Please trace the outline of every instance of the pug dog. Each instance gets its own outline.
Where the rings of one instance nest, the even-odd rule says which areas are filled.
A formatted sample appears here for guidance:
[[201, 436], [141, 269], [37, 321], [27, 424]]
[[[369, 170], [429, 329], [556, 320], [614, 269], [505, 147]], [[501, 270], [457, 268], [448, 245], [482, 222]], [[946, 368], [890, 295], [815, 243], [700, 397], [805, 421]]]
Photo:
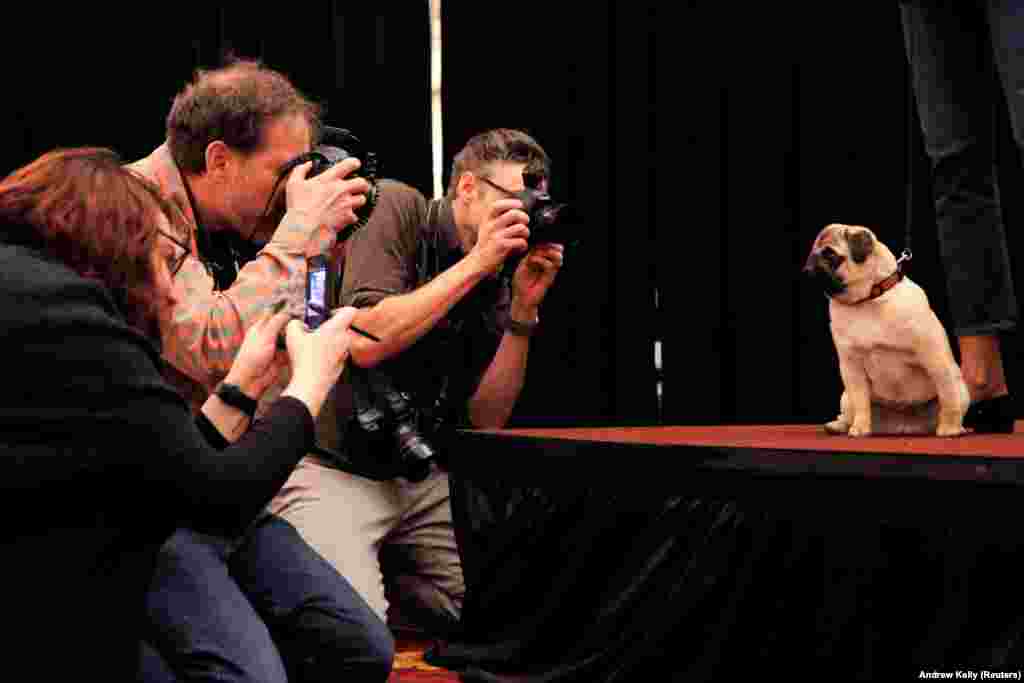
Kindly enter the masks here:
[[946, 331], [931, 308], [924, 290], [905, 275], [892, 252], [866, 227], [830, 223], [817, 235], [804, 267], [804, 272], [818, 280], [829, 300], [830, 325], [844, 387], [838, 418], [824, 425], [825, 432], [860, 437], [876, 434], [934, 434], [941, 437], [954, 437], [967, 433], [962, 422], [970, 403], [968, 390], [952, 351]]

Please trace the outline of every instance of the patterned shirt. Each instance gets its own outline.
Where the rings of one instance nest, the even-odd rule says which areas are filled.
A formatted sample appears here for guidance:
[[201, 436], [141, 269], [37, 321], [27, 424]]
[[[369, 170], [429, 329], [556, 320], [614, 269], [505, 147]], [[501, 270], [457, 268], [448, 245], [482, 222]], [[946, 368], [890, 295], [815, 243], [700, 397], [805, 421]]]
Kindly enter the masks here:
[[[192, 226], [191, 251], [175, 278], [183, 292], [182, 300], [173, 311], [172, 324], [162, 331], [163, 356], [171, 367], [168, 378], [186, 397], [195, 408], [199, 407], [227, 374], [250, 326], [270, 306], [282, 299], [288, 302], [288, 311], [301, 317], [304, 307], [306, 280], [306, 255], [311, 251], [323, 253], [331, 244], [322, 242], [329, 233], [321, 230], [305, 214], [295, 211], [286, 212], [272, 238], [253, 260], [241, 267], [234, 283], [227, 290], [217, 291], [213, 277], [199, 259], [194, 230], [196, 222], [180, 173], [165, 142], [147, 157], [128, 166], [157, 184], [165, 197], [181, 210], [188, 224]], [[281, 393], [289, 377], [282, 376], [266, 393], [261, 402], [259, 414]]]

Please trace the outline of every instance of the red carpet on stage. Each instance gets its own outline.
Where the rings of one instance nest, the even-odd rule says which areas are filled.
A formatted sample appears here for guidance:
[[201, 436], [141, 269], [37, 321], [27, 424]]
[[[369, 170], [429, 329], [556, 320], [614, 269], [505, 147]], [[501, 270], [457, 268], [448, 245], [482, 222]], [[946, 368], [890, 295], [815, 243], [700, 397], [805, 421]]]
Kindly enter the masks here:
[[482, 430], [476, 432], [548, 439], [659, 446], [708, 446], [749, 449], [887, 453], [958, 456], [1003, 457], [1024, 457], [1024, 421], [1017, 421], [1014, 434], [970, 434], [955, 438], [940, 438], [932, 436], [873, 436], [861, 439], [826, 434], [821, 425], [741, 425], [557, 428]]
[[412, 637], [397, 635], [396, 640], [396, 655], [392, 673], [388, 679], [388, 683], [441, 683], [445, 682], [458, 683], [459, 675], [455, 672], [445, 669], [431, 666], [424, 661], [423, 654], [433, 643], [426, 641], [422, 641]]

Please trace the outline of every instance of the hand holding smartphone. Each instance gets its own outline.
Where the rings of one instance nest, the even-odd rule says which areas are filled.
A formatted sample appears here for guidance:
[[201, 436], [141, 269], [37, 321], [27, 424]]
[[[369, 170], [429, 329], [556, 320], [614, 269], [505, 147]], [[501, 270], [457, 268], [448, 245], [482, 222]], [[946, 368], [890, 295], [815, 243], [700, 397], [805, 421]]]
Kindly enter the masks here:
[[[328, 269], [329, 265], [327, 258], [321, 254], [309, 259], [307, 265], [307, 273], [305, 305], [303, 320], [308, 330], [313, 331], [325, 322], [331, 315], [327, 302]], [[378, 337], [351, 324], [349, 330], [374, 341], [381, 342]], [[282, 334], [278, 339], [278, 347], [283, 350], [287, 348]]]

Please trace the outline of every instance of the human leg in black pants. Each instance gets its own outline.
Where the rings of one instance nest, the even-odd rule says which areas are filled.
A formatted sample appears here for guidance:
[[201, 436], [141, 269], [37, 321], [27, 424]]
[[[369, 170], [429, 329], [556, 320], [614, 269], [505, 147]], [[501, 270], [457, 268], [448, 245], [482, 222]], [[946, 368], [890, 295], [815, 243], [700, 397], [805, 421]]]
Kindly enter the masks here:
[[[146, 605], [149, 628], [146, 638], [180, 680], [202, 680], [244, 683], [286, 683], [287, 676], [284, 665], [267, 627], [230, 573], [227, 562], [231, 547], [230, 540], [179, 528], [161, 548]], [[162, 671], [152, 666], [142, 673], [152, 678]], [[145, 661], [156, 662], [152, 657]]]
[[146, 683], [178, 683], [179, 679], [178, 675], [171, 669], [170, 665], [166, 660], [156, 649], [154, 645], [147, 640], [143, 640], [140, 644], [140, 659], [137, 680]]
[[946, 274], [951, 314], [960, 349], [961, 365], [973, 402], [964, 424], [980, 431], [1012, 431], [1015, 412], [1009, 400], [998, 334], [1016, 329], [1017, 308], [1004, 229], [995, 164], [994, 128], [999, 83], [1003, 83], [1018, 145], [1024, 124], [1019, 81], [1024, 74], [1024, 59], [1016, 54], [1013, 44], [1021, 42], [1024, 25], [1020, 9], [1024, 2], [995, 1], [950, 3], [908, 2], [901, 4], [905, 42], [926, 150], [933, 164], [933, 190], [940, 245]]
[[146, 605], [152, 632], [147, 637], [181, 680], [307, 682], [331, 680], [385, 681], [393, 662], [394, 644], [390, 632], [340, 575], [305, 543], [289, 523], [269, 515], [252, 527], [235, 550], [224, 539], [180, 529], [163, 547]]
[[289, 522], [269, 514], [249, 533], [241, 546], [232, 554], [230, 565], [233, 576], [268, 625], [285, 663], [290, 681], [303, 683], [349, 681], [386, 681], [392, 669], [395, 642], [389, 629], [337, 570], [308, 545]]

